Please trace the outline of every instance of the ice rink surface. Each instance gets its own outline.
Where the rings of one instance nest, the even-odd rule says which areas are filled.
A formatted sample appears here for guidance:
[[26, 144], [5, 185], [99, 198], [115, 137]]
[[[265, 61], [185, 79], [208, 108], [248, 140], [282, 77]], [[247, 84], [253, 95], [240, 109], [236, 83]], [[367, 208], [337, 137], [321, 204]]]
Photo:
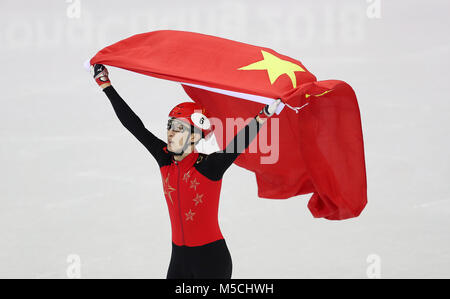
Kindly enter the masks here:
[[[339, 79], [351, 84], [358, 96], [364, 135], [368, 186], [368, 205], [359, 218], [337, 222], [313, 218], [306, 206], [310, 195], [283, 200], [258, 199], [254, 174], [233, 165], [224, 177], [219, 215], [221, 227], [233, 258], [233, 278], [450, 278], [450, 133], [449, 108], [450, 81], [449, 1], [354, 0], [338, 1], [153, 1], [17, 1], [1, 0], [0, 5], [1, 126], [0, 132], [0, 278], [67, 278], [74, 261], [81, 262], [81, 278], [165, 278], [171, 251], [170, 224], [158, 167], [147, 151], [118, 121], [109, 102], [83, 67], [83, 62], [105, 46], [136, 33], [165, 29], [194, 31], [270, 48], [299, 60], [320, 80]], [[165, 137], [166, 116], [172, 106], [188, 98], [179, 84], [145, 76], [115, 68], [109, 68], [111, 80], [118, 91], [144, 122], [160, 139]]]

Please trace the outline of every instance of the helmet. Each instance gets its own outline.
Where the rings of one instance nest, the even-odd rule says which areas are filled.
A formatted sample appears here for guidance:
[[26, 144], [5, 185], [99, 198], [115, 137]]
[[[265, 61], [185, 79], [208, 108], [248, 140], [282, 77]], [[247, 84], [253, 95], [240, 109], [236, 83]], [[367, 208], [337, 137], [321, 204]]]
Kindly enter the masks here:
[[168, 116], [171, 118], [175, 118], [179, 119], [200, 130], [203, 134], [203, 136], [207, 136], [211, 131], [211, 124], [207, 116], [206, 110], [200, 105], [194, 102], [183, 102], [174, 107], [170, 112]]

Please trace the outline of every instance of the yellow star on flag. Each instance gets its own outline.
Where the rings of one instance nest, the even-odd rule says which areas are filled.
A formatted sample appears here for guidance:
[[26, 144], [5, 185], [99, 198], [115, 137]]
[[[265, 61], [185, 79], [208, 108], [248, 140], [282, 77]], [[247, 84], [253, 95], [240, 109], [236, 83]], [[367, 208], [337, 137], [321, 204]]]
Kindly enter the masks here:
[[267, 70], [268, 76], [272, 85], [281, 75], [285, 74], [288, 75], [292, 82], [294, 89], [297, 84], [295, 74], [294, 72], [299, 71], [305, 72], [305, 70], [300, 66], [294, 63], [280, 58], [274, 55], [263, 50], [260, 50], [263, 56], [263, 60], [258, 61], [249, 65], [240, 68], [237, 70]]
[[314, 95], [309, 94], [305, 94], [305, 98], [309, 98], [311, 96], [319, 97], [324, 95], [332, 91], [333, 90], [328, 90], [320, 94]]

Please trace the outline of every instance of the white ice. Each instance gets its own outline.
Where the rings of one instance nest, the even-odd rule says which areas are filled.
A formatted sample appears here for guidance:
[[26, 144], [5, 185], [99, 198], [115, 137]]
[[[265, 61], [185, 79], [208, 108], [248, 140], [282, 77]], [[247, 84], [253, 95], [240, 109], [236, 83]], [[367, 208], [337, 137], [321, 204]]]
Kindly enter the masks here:
[[[279, 201], [258, 199], [254, 174], [233, 165], [224, 178], [220, 210], [220, 224], [233, 258], [233, 278], [367, 278], [374, 266], [371, 254], [379, 258], [378, 274], [383, 278], [450, 278], [450, 149], [449, 134], [450, 54], [448, 1], [382, 1], [380, 14], [366, 1], [178, 1], [164, 2], [149, 1], [117, 2], [75, 1], [32, 1], [24, 2], [4, 0], [0, 5], [1, 124], [0, 131], [0, 278], [66, 278], [71, 265], [69, 256], [76, 255], [81, 259], [81, 278], [165, 278], [170, 256], [170, 224], [157, 165], [147, 151], [118, 121], [108, 100], [82, 66], [84, 61], [105, 46], [136, 33], [164, 29], [195, 31], [267, 47], [300, 60], [319, 80], [342, 79], [355, 89], [360, 106], [365, 144], [369, 204], [359, 218], [337, 222], [313, 218], [307, 208], [308, 195]], [[166, 117], [170, 108], [187, 97], [180, 85], [110, 67], [110, 78], [116, 88], [152, 132], [164, 139]]]

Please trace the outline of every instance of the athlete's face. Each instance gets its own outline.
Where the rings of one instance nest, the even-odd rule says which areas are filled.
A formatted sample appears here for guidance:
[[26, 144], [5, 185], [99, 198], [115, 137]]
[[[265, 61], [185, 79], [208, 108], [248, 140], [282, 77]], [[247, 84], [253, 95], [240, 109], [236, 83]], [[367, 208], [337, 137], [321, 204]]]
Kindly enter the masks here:
[[196, 138], [198, 134], [190, 134], [190, 125], [187, 124], [179, 120], [175, 119], [169, 119], [167, 127], [167, 146], [169, 151], [176, 153], [180, 153], [185, 145], [188, 138], [191, 139], [188, 143], [189, 144], [185, 150], [186, 151], [190, 151], [191, 144]]
[[167, 126], [167, 146], [169, 151], [177, 153], [181, 152], [189, 134], [189, 126], [180, 121], [175, 119], [169, 119]]

